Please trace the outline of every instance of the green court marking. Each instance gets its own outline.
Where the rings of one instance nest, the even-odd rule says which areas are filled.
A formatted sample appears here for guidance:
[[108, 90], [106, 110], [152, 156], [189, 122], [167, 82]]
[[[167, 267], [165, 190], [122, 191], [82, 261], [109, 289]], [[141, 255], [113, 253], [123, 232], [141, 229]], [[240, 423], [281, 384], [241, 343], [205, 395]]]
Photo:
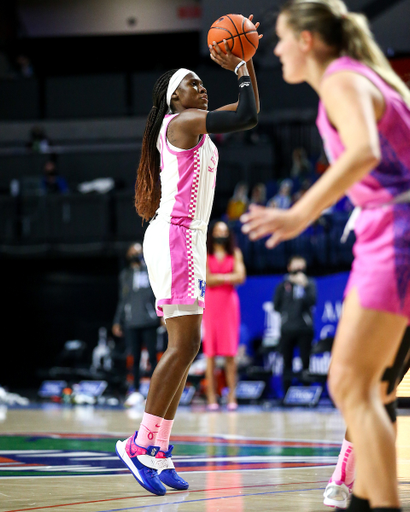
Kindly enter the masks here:
[[[275, 446], [264, 445], [260, 446], [253, 444], [248, 446], [244, 439], [243, 445], [221, 444], [206, 444], [178, 442], [175, 446], [174, 455], [181, 456], [199, 456], [203, 457], [228, 456], [292, 456], [296, 457], [317, 456], [337, 456], [339, 452], [339, 447], [319, 445], [306, 447]], [[115, 453], [115, 438], [83, 439], [79, 433], [79, 438], [59, 438], [18, 435], [8, 436], [0, 436], [0, 451], [19, 450], [38, 450], [89, 451]]]

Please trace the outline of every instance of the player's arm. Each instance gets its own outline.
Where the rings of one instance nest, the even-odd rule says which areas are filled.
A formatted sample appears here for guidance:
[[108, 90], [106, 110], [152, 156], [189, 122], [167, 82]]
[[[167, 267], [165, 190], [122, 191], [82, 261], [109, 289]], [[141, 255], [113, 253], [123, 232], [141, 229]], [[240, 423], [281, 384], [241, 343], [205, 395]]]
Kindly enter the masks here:
[[[246, 64], [244, 64], [238, 70], [238, 101], [235, 110], [224, 110], [206, 111], [198, 109], [187, 109], [172, 121], [173, 128], [181, 129], [192, 136], [197, 136], [206, 133], [227, 133], [245, 130], [253, 128], [257, 123], [257, 110], [252, 83]], [[224, 63], [225, 68], [234, 71], [241, 60], [230, 52], [226, 43], [227, 54], [223, 53], [217, 46], [214, 53], [220, 61]]]
[[[252, 84], [255, 100], [257, 112], [258, 114], [260, 111], [260, 104], [258, 88], [256, 76], [252, 58], [246, 63], [246, 64], [242, 66], [243, 70], [242, 73], [240, 68], [238, 71], [238, 76], [249, 76]], [[236, 111], [238, 107], [238, 100], [237, 102], [220, 107], [215, 111]]]

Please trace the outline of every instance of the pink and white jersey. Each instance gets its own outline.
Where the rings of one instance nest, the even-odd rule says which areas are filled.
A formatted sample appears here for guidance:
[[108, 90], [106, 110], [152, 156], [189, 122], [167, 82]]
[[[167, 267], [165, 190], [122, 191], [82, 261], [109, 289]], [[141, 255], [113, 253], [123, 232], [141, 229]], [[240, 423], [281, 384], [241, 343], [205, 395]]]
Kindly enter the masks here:
[[168, 124], [176, 115], [166, 115], [158, 138], [157, 147], [161, 157], [161, 198], [159, 207], [145, 234], [144, 241], [144, 255], [148, 270], [151, 285], [156, 298], [157, 314], [162, 316], [162, 305], [188, 305], [196, 303], [203, 308], [205, 304], [206, 272], [206, 246], [207, 228], [213, 204], [218, 158], [218, 151], [208, 135], [204, 134], [196, 146], [187, 150], [173, 147], [166, 138]]
[[212, 208], [214, 197], [218, 159], [218, 150], [208, 135], [204, 134], [196, 146], [187, 150], [173, 147], [166, 138], [167, 129], [170, 122], [177, 114], [165, 116], [158, 139], [157, 146], [161, 156], [161, 199], [157, 214], [171, 223], [184, 226], [191, 229], [206, 228], [208, 224]]

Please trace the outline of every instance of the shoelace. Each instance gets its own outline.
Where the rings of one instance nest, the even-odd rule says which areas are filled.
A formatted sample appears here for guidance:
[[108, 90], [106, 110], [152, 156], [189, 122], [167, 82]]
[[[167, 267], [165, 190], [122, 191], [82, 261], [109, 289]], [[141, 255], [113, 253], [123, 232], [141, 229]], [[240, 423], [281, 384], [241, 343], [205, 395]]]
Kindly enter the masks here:
[[147, 468], [145, 472], [145, 474], [149, 476], [150, 478], [154, 478], [159, 475], [157, 475], [157, 471], [151, 468]]

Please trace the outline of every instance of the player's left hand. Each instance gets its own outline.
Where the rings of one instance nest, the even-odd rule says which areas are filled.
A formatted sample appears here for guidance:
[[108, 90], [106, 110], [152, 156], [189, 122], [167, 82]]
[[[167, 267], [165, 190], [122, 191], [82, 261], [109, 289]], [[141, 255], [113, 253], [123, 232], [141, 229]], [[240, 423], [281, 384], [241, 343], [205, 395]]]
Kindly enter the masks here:
[[257, 240], [268, 235], [273, 235], [266, 241], [266, 247], [271, 248], [275, 247], [281, 242], [295, 237], [301, 233], [308, 225], [308, 220], [300, 217], [296, 215], [293, 209], [285, 210], [282, 209], [251, 205], [249, 211], [241, 216], [239, 220], [243, 223], [242, 232], [248, 235], [251, 240]]

